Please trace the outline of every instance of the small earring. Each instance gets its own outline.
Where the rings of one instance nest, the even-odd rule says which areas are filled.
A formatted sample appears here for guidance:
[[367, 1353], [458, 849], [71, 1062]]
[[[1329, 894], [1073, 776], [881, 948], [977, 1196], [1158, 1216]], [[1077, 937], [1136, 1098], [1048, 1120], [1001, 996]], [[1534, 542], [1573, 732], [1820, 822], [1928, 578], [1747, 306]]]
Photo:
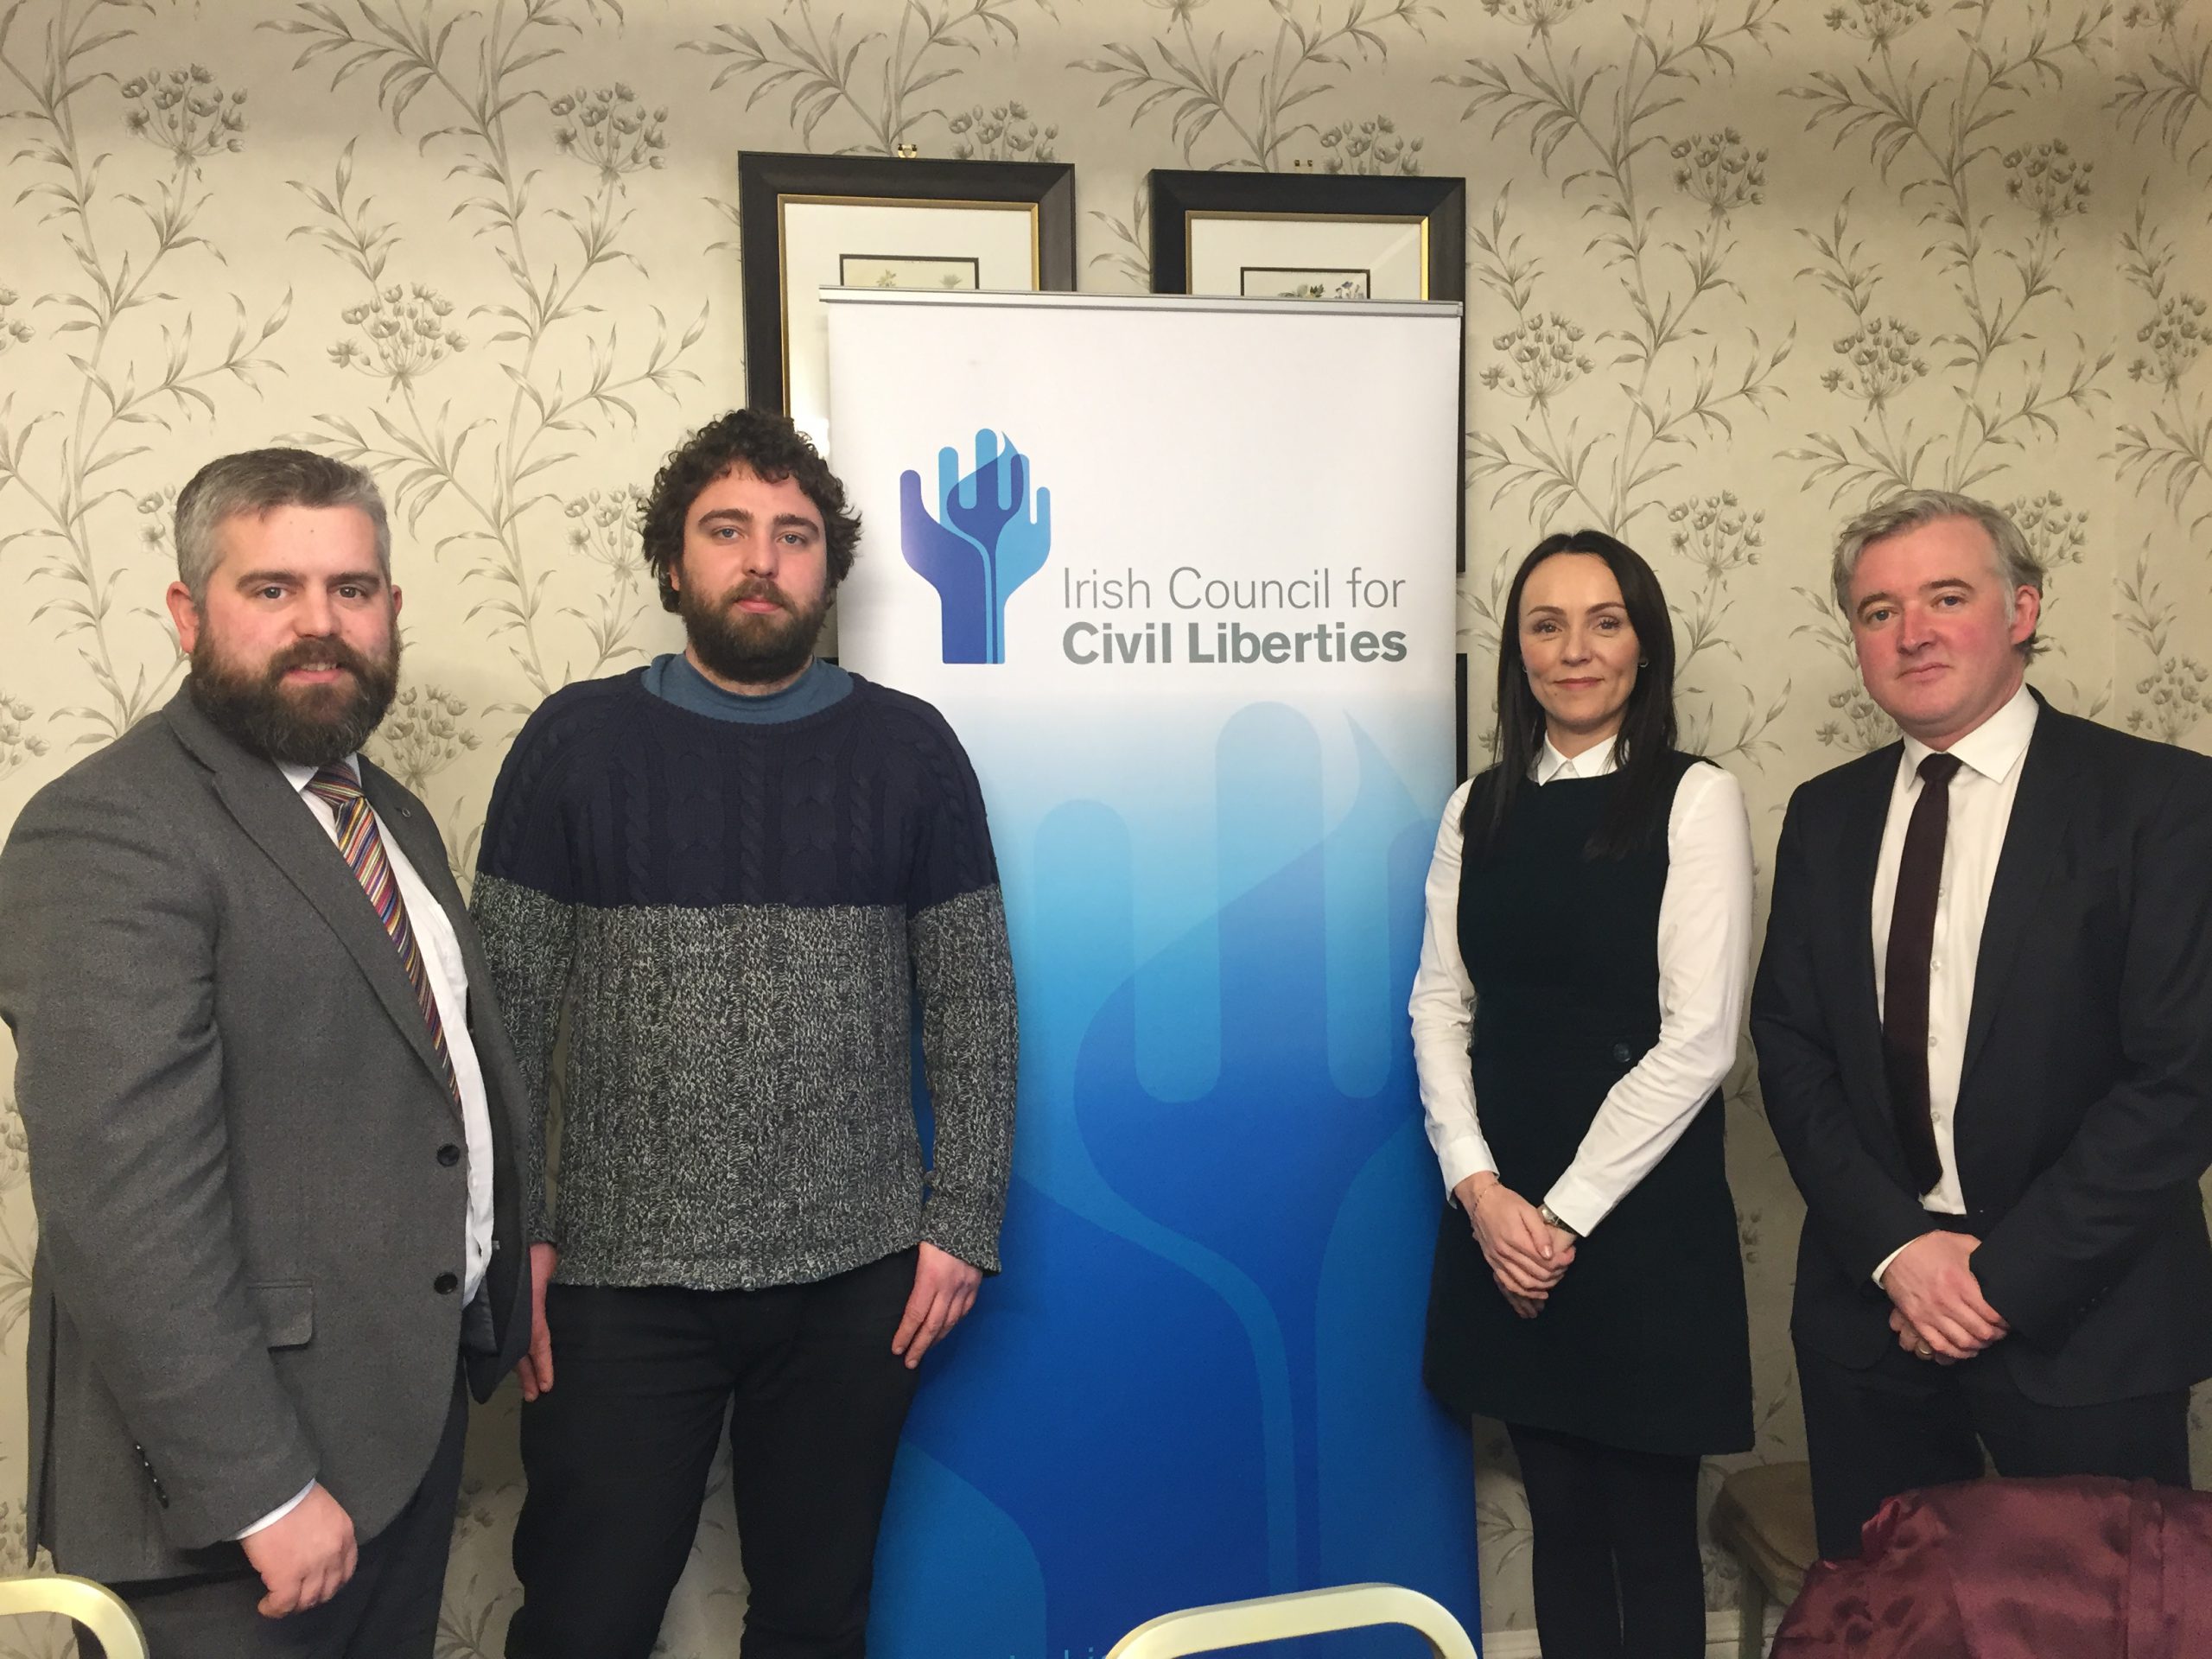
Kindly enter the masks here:
[[1648, 658], [1639, 658], [1637, 666], [1642, 668], [1649, 666], [1649, 661]]

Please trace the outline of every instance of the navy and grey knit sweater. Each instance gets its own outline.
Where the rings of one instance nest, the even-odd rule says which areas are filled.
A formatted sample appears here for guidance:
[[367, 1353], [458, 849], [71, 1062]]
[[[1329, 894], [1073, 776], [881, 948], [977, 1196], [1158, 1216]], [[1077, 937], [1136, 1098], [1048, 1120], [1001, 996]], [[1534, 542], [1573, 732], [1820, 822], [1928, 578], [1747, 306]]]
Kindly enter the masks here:
[[[1011, 1154], [1017, 1050], [1014, 990], [996, 869], [978, 787], [963, 751], [939, 713], [924, 702], [854, 677], [850, 694], [820, 711], [778, 724], [733, 723], [679, 707], [645, 690], [639, 671], [565, 688], [532, 715], [501, 768], [483, 839], [473, 906], [532, 1102], [531, 1236], [558, 1243], [564, 1282], [718, 1289], [813, 1281], [926, 1240], [975, 1265], [995, 1270]], [[918, 993], [935, 1128], [935, 1171], [926, 1182], [910, 1092], [911, 1010]], [[545, 1198], [545, 1128], [556, 1038], [566, 1016], [556, 1210]]]

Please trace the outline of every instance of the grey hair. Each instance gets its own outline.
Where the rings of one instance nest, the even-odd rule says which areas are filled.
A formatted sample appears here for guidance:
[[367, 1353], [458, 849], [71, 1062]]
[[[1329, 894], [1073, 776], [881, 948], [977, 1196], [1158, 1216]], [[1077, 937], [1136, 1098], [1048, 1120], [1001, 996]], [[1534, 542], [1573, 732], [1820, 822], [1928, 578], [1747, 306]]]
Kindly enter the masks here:
[[[1993, 543], [1994, 570], [2005, 584], [2009, 614], [2019, 588], [2031, 588], [2042, 595], [2046, 573], [2015, 522], [2005, 511], [1975, 498], [1942, 490], [1914, 489], [1891, 496], [1853, 518], [1840, 532], [1833, 555], [1832, 582], [1836, 605], [1847, 619], [1851, 613], [1850, 586], [1859, 563], [1868, 546], [1898, 534], [1945, 519], [1963, 519], [1981, 527]], [[2031, 659], [2044, 648], [2044, 642], [2034, 632], [2017, 648], [2023, 658]]]
[[216, 534], [222, 523], [238, 517], [258, 517], [279, 506], [358, 509], [368, 518], [374, 531], [378, 561], [388, 581], [391, 569], [391, 533], [385, 504], [373, 478], [363, 469], [313, 452], [291, 448], [269, 448], [222, 456], [203, 467], [180, 492], [175, 505], [175, 532], [179, 578], [196, 605], [204, 604], [208, 583], [221, 558]]

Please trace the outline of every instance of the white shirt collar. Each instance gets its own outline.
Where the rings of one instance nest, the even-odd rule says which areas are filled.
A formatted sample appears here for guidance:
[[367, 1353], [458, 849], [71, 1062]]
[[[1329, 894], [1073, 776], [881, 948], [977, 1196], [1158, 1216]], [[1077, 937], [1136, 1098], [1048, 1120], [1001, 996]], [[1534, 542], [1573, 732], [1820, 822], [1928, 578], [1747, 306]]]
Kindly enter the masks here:
[[1571, 758], [1561, 753], [1547, 737], [1531, 767], [1532, 780], [1541, 786], [1563, 778], [1573, 779], [1594, 779], [1616, 771], [1617, 734]]
[[[2002, 783], [2023, 758], [2032, 737], [2038, 710], [2037, 703], [2024, 683], [2011, 699], [1970, 732], [1953, 744], [1948, 751], [1964, 765], [1993, 783]], [[1916, 774], [1923, 759], [1933, 752], [1929, 746], [1909, 735], [1904, 738], [1904, 767]]]
[[[274, 764], [297, 793], [304, 796], [308, 785], [320, 769], [315, 766], [275, 760]], [[340, 768], [353, 774], [358, 784], [360, 775], [358, 752], [336, 763]]]

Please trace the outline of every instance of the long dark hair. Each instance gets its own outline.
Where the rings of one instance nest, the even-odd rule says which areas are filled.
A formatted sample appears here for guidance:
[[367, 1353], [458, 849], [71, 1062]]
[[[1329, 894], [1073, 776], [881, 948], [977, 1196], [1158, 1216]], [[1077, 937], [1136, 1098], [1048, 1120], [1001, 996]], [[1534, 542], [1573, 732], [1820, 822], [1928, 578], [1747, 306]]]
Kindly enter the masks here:
[[1496, 765], [1469, 793], [1462, 822], [1463, 836], [1471, 853], [1487, 852], [1510, 815], [1545, 741], [1545, 714], [1529, 683], [1519, 638], [1519, 616], [1524, 589], [1534, 569], [1554, 556], [1576, 552], [1602, 558], [1616, 579], [1643, 659], [1625, 707], [1615, 751], [1620, 785], [1586, 849], [1586, 856], [1618, 858], [1646, 843], [1666, 818], [1671, 803], [1665, 764], [1678, 739], [1674, 702], [1675, 645], [1670, 614], [1658, 578], [1643, 557], [1616, 538], [1593, 529], [1548, 536], [1524, 557], [1510, 584], [1503, 616], [1497, 666]]

